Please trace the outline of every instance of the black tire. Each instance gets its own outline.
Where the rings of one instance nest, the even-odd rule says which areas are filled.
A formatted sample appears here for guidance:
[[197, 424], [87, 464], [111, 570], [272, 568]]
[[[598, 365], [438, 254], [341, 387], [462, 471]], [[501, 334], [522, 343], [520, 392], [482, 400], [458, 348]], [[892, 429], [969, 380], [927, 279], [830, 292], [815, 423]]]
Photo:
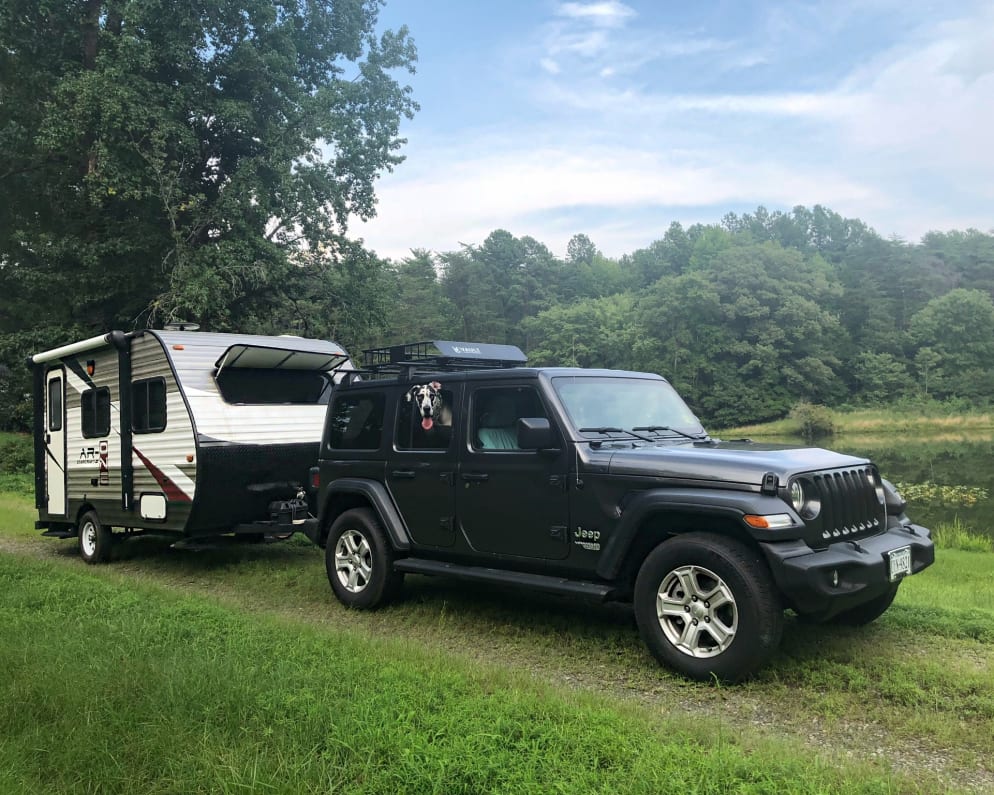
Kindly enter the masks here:
[[329, 532], [326, 544], [325, 559], [328, 578], [336, 598], [345, 605], [360, 609], [374, 609], [387, 603], [396, 596], [402, 584], [403, 574], [393, 571], [394, 552], [375, 514], [369, 508], [356, 508], [345, 512], [336, 519]]
[[[672, 538], [660, 544], [647, 556], [638, 573], [634, 594], [634, 610], [641, 636], [658, 661], [693, 679], [733, 682], [746, 678], [767, 663], [779, 646], [783, 625], [783, 607], [767, 566], [760, 553], [735, 539], [711, 533], [691, 533]], [[665, 597], [668, 612], [660, 614]]]
[[883, 594], [869, 601], [841, 613], [829, 619], [826, 623], [839, 625], [856, 627], [868, 624], [880, 617], [892, 604], [898, 591], [899, 583], [895, 583]]
[[83, 513], [78, 526], [78, 541], [80, 554], [83, 560], [89, 564], [105, 563], [110, 559], [113, 542], [113, 538], [110, 527], [103, 525], [100, 521], [96, 512], [92, 510]]

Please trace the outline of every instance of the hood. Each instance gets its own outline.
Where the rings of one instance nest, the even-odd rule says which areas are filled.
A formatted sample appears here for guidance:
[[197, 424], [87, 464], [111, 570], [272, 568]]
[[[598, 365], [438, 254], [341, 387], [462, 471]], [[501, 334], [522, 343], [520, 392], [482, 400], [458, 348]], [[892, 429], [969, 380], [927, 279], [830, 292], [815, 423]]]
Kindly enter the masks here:
[[606, 462], [607, 474], [761, 485], [765, 473], [774, 472], [782, 484], [790, 477], [799, 473], [865, 465], [868, 460], [820, 448], [736, 442], [718, 442], [713, 444], [647, 444], [634, 448], [603, 447], [591, 456], [603, 467]]

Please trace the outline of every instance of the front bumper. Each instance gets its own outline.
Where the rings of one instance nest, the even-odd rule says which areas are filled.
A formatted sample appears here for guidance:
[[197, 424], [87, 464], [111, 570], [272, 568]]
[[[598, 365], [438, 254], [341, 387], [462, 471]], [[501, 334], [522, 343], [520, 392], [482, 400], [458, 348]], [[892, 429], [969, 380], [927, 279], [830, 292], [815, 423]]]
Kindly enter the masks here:
[[800, 613], [816, 614], [825, 619], [885, 594], [894, 585], [889, 578], [887, 553], [905, 547], [911, 548], [912, 574], [916, 574], [934, 562], [934, 546], [928, 528], [908, 523], [891, 526], [887, 531], [871, 537], [855, 540], [838, 541], [821, 550], [814, 550], [801, 540], [761, 544], [777, 585], [788, 605]]

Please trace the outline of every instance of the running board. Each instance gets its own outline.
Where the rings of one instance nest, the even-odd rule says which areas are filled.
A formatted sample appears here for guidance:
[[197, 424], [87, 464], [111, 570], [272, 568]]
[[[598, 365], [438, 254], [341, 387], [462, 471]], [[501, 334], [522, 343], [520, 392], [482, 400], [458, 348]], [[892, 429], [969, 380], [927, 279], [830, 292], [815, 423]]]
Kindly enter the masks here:
[[75, 530], [50, 529], [40, 535], [44, 537], [57, 538], [61, 539], [74, 538], [77, 534]]
[[394, 561], [394, 570], [398, 572], [451, 577], [458, 579], [504, 585], [513, 585], [550, 593], [584, 597], [601, 602], [609, 600], [615, 593], [613, 586], [587, 581], [573, 580], [552, 576], [462, 565], [418, 558], [404, 558]]

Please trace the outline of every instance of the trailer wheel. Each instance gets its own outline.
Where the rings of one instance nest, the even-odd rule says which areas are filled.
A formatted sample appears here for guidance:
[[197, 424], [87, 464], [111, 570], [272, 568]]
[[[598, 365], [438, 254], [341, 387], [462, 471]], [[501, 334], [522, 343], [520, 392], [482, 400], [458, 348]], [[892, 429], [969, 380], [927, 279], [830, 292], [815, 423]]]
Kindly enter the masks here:
[[373, 609], [389, 602], [397, 593], [402, 583], [403, 574], [393, 571], [394, 553], [375, 514], [369, 508], [356, 508], [344, 512], [333, 524], [328, 535], [325, 554], [327, 575], [334, 594], [345, 605], [360, 609]]
[[83, 560], [89, 564], [103, 563], [109, 560], [113, 541], [111, 529], [101, 523], [96, 512], [91, 510], [82, 515], [78, 528], [78, 537], [80, 554]]

